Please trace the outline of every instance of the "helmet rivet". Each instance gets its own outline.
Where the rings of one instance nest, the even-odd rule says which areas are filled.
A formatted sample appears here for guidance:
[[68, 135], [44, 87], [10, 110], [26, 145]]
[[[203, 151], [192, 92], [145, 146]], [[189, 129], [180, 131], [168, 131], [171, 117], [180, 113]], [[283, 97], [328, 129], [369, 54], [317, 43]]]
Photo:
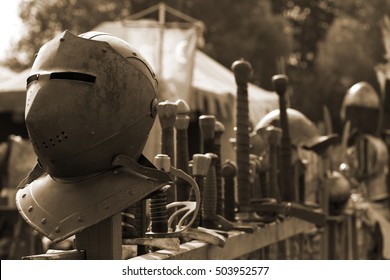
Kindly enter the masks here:
[[28, 212], [32, 212], [33, 208], [31, 205], [28, 209]]
[[25, 198], [26, 196], [25, 192], [22, 196], [22, 198]]
[[83, 222], [84, 221], [84, 217], [83, 216], [79, 216], [77, 219], [78, 222]]
[[58, 225], [55, 229], [55, 232], [58, 233], [62, 230], [61, 229]]
[[60, 42], [64, 42], [65, 40], [65, 38], [61, 37], [60, 40]]
[[113, 174], [117, 174], [118, 172], [118, 170], [114, 170], [113, 173]]
[[91, 137], [95, 136], [95, 131], [91, 131], [90, 134]]
[[41, 222], [43, 225], [47, 223], [47, 219], [45, 218], [44, 217], [41, 221]]
[[105, 53], [107, 52], [107, 49], [106, 48], [102, 48], [102, 52]]
[[151, 103], [150, 110], [151, 115], [153, 118], [156, 117], [157, 113], [157, 109], [158, 101], [156, 98], [154, 98]]

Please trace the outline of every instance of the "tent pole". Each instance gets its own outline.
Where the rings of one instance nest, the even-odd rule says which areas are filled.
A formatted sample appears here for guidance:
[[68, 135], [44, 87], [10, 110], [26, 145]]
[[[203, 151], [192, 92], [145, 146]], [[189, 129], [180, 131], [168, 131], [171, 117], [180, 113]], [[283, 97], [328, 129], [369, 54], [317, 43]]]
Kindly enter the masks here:
[[163, 58], [164, 38], [164, 33], [166, 17], [166, 5], [163, 3], [159, 3], [159, 17], [158, 19], [160, 27], [160, 31], [159, 50], [159, 54], [158, 59], [159, 63], [158, 72], [158, 78], [162, 80], [163, 72]]
[[153, 6], [139, 12], [129, 16], [128, 19], [135, 20], [137, 20], [156, 11], [159, 7], [159, 4], [157, 4]]

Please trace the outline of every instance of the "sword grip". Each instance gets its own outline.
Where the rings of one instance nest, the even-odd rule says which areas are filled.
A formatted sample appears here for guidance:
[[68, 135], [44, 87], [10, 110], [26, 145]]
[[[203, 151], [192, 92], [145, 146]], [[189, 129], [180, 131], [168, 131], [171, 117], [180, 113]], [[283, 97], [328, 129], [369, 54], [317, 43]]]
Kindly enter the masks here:
[[226, 160], [223, 165], [222, 168], [222, 175], [224, 179], [225, 196], [224, 205], [224, 210], [225, 215], [224, 215], [228, 220], [233, 221], [235, 220], [235, 177], [237, 173], [237, 168], [234, 162], [230, 161], [231, 160]]
[[237, 172], [238, 190], [238, 200], [241, 212], [250, 212], [250, 190], [249, 173], [250, 166], [249, 151], [250, 147], [249, 134], [250, 127], [249, 122], [248, 90], [248, 82], [252, 72], [252, 68], [250, 63], [242, 59], [234, 62], [231, 67], [234, 73], [237, 86], [236, 118], [236, 123], [237, 127], [236, 134], [236, 154], [238, 173]]
[[[188, 174], [189, 172], [188, 161], [189, 163], [188, 138], [188, 129], [190, 121], [189, 112], [190, 114], [190, 108], [184, 100], [180, 99], [176, 101], [177, 109], [177, 113], [175, 125], [176, 131], [176, 167], [180, 169], [184, 172]], [[181, 179], [177, 179], [177, 197], [179, 201], [184, 201], [188, 199], [190, 191], [190, 185], [185, 181]]]
[[280, 121], [280, 125], [282, 129], [281, 145], [280, 152], [281, 161], [280, 172], [281, 191], [282, 199], [286, 201], [296, 201], [295, 193], [292, 180], [292, 175], [291, 152], [291, 142], [289, 130], [289, 126], [287, 112], [286, 103], [287, 105], [286, 96], [286, 92], [288, 83], [288, 79], [286, 75], [276, 75], [272, 77], [272, 80], [275, 90], [279, 97]]

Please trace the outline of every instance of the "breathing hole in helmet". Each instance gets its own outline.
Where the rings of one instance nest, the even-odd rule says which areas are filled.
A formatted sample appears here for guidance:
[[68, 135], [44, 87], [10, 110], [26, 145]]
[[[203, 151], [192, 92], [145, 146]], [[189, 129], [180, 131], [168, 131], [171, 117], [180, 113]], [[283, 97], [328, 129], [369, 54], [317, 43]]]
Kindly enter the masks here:
[[51, 138], [50, 137], [47, 141], [43, 141], [40, 146], [37, 142], [34, 142], [34, 144], [39, 150], [39, 146], [43, 147], [47, 149], [47, 148], [54, 147], [55, 147], [57, 143], [61, 143], [67, 139], [68, 139], [68, 136], [65, 131], [63, 131], [59, 133]]

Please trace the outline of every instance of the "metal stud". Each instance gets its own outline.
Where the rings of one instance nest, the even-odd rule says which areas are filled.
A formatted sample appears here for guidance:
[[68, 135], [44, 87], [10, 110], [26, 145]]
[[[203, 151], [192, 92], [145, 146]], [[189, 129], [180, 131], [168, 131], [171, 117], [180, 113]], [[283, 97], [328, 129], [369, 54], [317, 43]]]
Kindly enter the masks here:
[[31, 205], [28, 209], [28, 212], [32, 212], [33, 208]]
[[58, 225], [55, 229], [55, 232], [58, 233], [62, 230], [61, 229]]
[[47, 222], [47, 219], [45, 218], [44, 217], [41, 221], [41, 222], [44, 226]]

